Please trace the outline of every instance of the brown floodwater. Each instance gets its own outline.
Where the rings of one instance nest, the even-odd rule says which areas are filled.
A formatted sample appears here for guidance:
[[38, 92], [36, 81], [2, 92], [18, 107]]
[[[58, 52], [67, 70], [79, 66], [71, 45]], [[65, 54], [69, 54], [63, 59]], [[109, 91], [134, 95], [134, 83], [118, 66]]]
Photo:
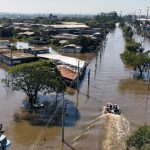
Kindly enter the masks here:
[[[129, 126], [132, 130], [146, 123], [150, 124], [150, 104], [149, 100], [150, 96], [150, 92], [148, 89], [148, 85], [146, 81], [138, 80], [133, 78], [133, 70], [125, 66], [120, 59], [120, 55], [124, 50], [124, 40], [121, 29], [117, 27], [116, 29], [108, 34], [106, 44], [101, 48], [101, 52], [98, 53], [97, 58], [92, 54], [86, 54], [82, 55], [76, 54], [78, 58], [89, 59], [93, 58], [87, 68], [91, 70], [90, 87], [88, 88], [87, 72], [80, 86], [79, 93], [78, 95], [75, 90], [71, 92], [75, 95], [65, 95], [68, 114], [65, 120], [65, 143], [61, 144], [61, 128], [52, 126], [47, 129], [43, 130], [43, 127], [30, 125], [29, 123], [24, 121], [17, 123], [14, 121], [13, 116], [15, 113], [20, 111], [20, 106], [25, 96], [22, 92], [15, 92], [10, 89], [5, 87], [1, 82], [0, 87], [0, 121], [3, 123], [6, 136], [13, 142], [9, 150], [51, 150], [49, 149], [58, 150], [68, 150], [72, 149], [83, 150], [119, 150], [124, 149], [123, 144], [118, 142], [124, 140], [124, 135], [128, 132]], [[108, 102], [119, 104], [123, 115], [122, 117], [102, 116], [103, 106]], [[5, 66], [0, 68], [0, 80], [7, 74], [4, 70]], [[69, 121], [73, 123], [69, 126]]]

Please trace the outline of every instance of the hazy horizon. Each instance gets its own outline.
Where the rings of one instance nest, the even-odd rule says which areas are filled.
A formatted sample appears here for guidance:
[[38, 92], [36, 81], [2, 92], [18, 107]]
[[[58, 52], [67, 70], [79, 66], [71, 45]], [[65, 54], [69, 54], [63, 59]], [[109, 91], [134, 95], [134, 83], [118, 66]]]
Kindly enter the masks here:
[[7, 0], [0, 0], [1, 4], [0, 5], [0, 12], [9, 13], [23, 13], [21, 14], [40, 13], [44, 14], [47, 13], [67, 14], [97, 14], [101, 12], [106, 12], [115, 11], [120, 14], [121, 10], [123, 14], [132, 14], [136, 12], [137, 16], [138, 15], [140, 11], [139, 9], [141, 9], [141, 13], [142, 15], [146, 15], [146, 12], [147, 6], [150, 6], [150, 3], [148, 3], [148, 0], [121, 0], [123, 1], [117, 0], [70, 0], [30, 0], [29, 2], [22, 0], [11, 0], [13, 1]]

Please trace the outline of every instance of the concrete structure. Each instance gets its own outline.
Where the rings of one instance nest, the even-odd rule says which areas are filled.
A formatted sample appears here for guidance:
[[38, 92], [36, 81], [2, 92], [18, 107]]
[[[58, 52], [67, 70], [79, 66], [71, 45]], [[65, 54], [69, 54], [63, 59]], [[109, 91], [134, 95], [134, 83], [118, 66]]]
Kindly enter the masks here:
[[30, 53], [35, 55], [40, 54], [41, 54], [49, 53], [49, 48], [42, 48], [38, 47], [40, 48], [32, 48], [30, 49]]
[[31, 54], [24, 53], [12, 52], [14, 53], [1, 54], [0, 57], [0, 61], [6, 64], [11, 66], [12, 65], [20, 64], [23, 63], [30, 62], [36, 60], [36, 57], [35, 56]]
[[81, 47], [77, 45], [73, 44], [68, 44], [70, 45], [66, 45], [61, 48], [60, 51], [64, 53], [80, 53], [81, 51]]
[[76, 38], [80, 35], [71, 34], [67, 33], [61, 33], [63, 34], [59, 34], [52, 37], [59, 40], [71, 40]]
[[6, 46], [10, 45], [10, 41], [8, 40], [0, 40], [0, 46]]
[[0, 46], [0, 54], [9, 53], [11, 52], [11, 49], [7, 46], [3, 45], [5, 46]]
[[54, 53], [54, 55], [46, 54], [38, 54], [37, 57], [42, 58], [53, 60], [59, 63], [60, 64], [66, 65], [76, 68], [80, 67], [78, 68], [80, 69], [84, 68], [86, 64], [85, 61], [75, 58], [66, 56], [59, 55], [55, 55]]

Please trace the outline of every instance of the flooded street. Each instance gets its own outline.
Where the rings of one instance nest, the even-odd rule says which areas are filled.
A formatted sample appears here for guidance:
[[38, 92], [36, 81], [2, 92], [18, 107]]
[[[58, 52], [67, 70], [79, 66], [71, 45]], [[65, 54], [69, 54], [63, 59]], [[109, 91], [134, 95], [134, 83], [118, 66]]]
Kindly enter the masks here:
[[[97, 58], [92, 59], [87, 69], [90, 69], [91, 73], [90, 83], [90, 87], [88, 89], [88, 85], [87, 72], [85, 77], [80, 86], [79, 94], [69, 95], [65, 95], [66, 99], [72, 102], [74, 102], [67, 106], [71, 105], [77, 109], [77, 111], [73, 109], [70, 114], [68, 113], [67, 119], [72, 119], [72, 115], [75, 116], [79, 116], [78, 120], [75, 121], [74, 126], [67, 126], [67, 120], [66, 118], [65, 136], [65, 140], [67, 144], [61, 144], [61, 127], [53, 127], [46, 129], [38, 141], [37, 139], [39, 135], [43, 131], [43, 127], [33, 126], [26, 122], [16, 123], [13, 118], [14, 113], [20, 110], [21, 103], [25, 96], [24, 94], [19, 92], [15, 92], [10, 89], [7, 89], [1, 82], [0, 89], [0, 103], [1, 101], [0, 110], [0, 121], [3, 123], [6, 134], [12, 142], [12, 146], [8, 149], [13, 150], [34, 150], [32, 149], [41, 150], [47, 150], [52, 149], [57, 150], [61, 149], [62, 150], [76, 149], [79, 150], [112, 150], [117, 149], [119, 150], [124, 149], [120, 143], [116, 144], [113, 140], [111, 141], [106, 141], [110, 138], [107, 137], [115, 138], [110, 136], [112, 130], [109, 125], [107, 121], [109, 117], [105, 116], [102, 119], [98, 118], [102, 113], [103, 107], [107, 102], [115, 103], [119, 105], [122, 112], [123, 116], [122, 118], [115, 118], [111, 120], [115, 125], [115, 129], [120, 129], [120, 132], [123, 132], [123, 128], [129, 128], [129, 125], [132, 130], [146, 123], [149, 124], [150, 122], [150, 91], [148, 91], [148, 85], [146, 81], [138, 80], [133, 78], [133, 70], [125, 66], [122, 62], [120, 58], [120, 53], [124, 52], [124, 47], [125, 43], [123, 38], [121, 29], [118, 26], [116, 29], [108, 34], [106, 44], [98, 54]], [[6, 74], [4, 70], [0, 68], [0, 79], [4, 78], [5, 74]], [[119, 119], [121, 123], [117, 125], [112, 121]], [[89, 60], [90, 56], [85, 54], [83, 57]], [[107, 131], [107, 127], [110, 128], [110, 133], [105, 134]], [[148, 40], [146, 45], [150, 45], [150, 41]], [[82, 59], [82, 53], [81, 56], [76, 56]], [[70, 112], [69, 107], [66, 111]], [[113, 134], [117, 136], [118, 139], [118, 134]], [[127, 123], [128, 121], [130, 125]]]

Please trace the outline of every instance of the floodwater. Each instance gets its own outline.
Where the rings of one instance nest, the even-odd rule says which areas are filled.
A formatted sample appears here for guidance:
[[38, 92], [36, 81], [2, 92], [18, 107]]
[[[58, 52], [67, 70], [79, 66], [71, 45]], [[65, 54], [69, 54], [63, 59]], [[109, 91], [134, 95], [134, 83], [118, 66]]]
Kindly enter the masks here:
[[[36, 126], [32, 126], [27, 122], [16, 123], [13, 119], [13, 115], [20, 110], [20, 106], [22, 101], [25, 97], [23, 93], [11, 91], [11, 89], [8, 89], [1, 84], [0, 87], [0, 99], [1, 103], [0, 108], [0, 119], [4, 126], [5, 133], [12, 143], [10, 150], [34, 150], [32, 149], [47, 150], [51, 149], [58, 150], [68, 150], [72, 149], [83, 150], [120, 150], [125, 148], [123, 142], [130, 129], [132, 130], [146, 123], [150, 124], [150, 104], [149, 100], [150, 96], [149, 93], [147, 81], [138, 80], [133, 78], [133, 70], [123, 64], [120, 58], [120, 53], [124, 52], [124, 41], [121, 30], [118, 26], [116, 29], [108, 34], [106, 44], [101, 49], [97, 56], [92, 59], [87, 69], [90, 69], [91, 73], [90, 80], [90, 85], [88, 89], [88, 85], [87, 73], [79, 88], [79, 93], [78, 95], [74, 89], [74, 95], [65, 94], [65, 99], [69, 100], [72, 103], [70, 105], [68, 101], [64, 102], [68, 105], [67, 111], [69, 112], [65, 121], [65, 144], [61, 143], [61, 127], [53, 127], [43, 130], [43, 127]], [[103, 107], [108, 102], [119, 104], [122, 112], [123, 116], [106, 115], [102, 113]], [[74, 120], [75, 116], [77, 118], [72, 126], [68, 126], [67, 120]], [[2, 68], [0, 71], [0, 80], [4, 77], [6, 73]], [[89, 53], [86, 58], [89, 59]], [[82, 59], [82, 53], [80, 57]], [[84, 60], [86, 56], [84, 55]]]

